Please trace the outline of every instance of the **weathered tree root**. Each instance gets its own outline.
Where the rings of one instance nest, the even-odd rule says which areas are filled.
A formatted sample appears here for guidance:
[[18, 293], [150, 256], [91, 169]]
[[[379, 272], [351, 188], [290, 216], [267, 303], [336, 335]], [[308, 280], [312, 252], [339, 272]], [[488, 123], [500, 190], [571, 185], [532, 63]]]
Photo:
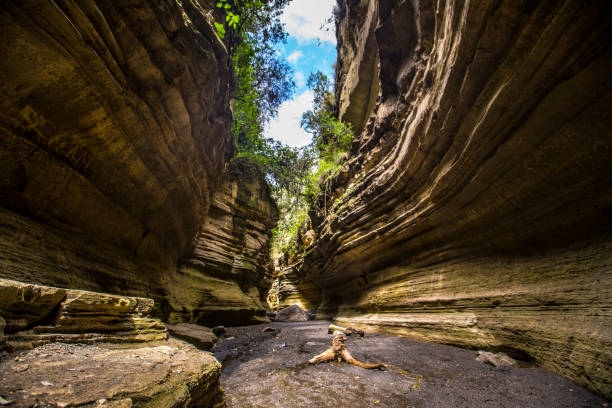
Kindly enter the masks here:
[[314, 364], [336, 360], [339, 361], [344, 361], [348, 363], [362, 368], [371, 369], [377, 368], [379, 369], [386, 370], [386, 365], [381, 363], [374, 364], [364, 363], [354, 359], [344, 344], [347, 338], [345, 334], [340, 332], [335, 332], [332, 342], [332, 346], [322, 353], [309, 360], [309, 364]]

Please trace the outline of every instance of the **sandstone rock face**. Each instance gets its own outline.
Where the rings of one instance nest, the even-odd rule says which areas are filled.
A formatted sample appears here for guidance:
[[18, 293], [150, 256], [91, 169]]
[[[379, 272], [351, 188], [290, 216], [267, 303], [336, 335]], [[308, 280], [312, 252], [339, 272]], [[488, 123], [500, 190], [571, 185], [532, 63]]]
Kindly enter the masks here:
[[[266, 276], [269, 263], [269, 245], [270, 233], [278, 218], [278, 211], [271, 197], [269, 189], [260, 173], [243, 165], [233, 163], [221, 189], [215, 195], [209, 215], [205, 219], [195, 243], [195, 249], [191, 255], [183, 259], [179, 274], [187, 279], [187, 286], [201, 294], [192, 298], [192, 304], [189, 300], [178, 303], [190, 305], [182, 308], [182, 312], [189, 315], [189, 320], [205, 325], [259, 323], [266, 320], [264, 306], [262, 301], [269, 286]], [[179, 320], [185, 320], [184, 316], [172, 316]], [[184, 294], [176, 294], [180, 298]]]
[[[486, 1], [464, 2], [341, 0], [340, 54], [344, 58], [361, 55], [362, 61], [340, 60], [337, 95], [339, 111], [359, 129], [360, 119], [367, 122], [339, 176], [333, 182], [334, 194], [326, 200], [334, 203], [316, 227], [318, 241], [306, 256], [301, 272], [321, 288], [320, 316], [332, 316], [341, 324], [464, 346], [502, 350], [517, 358], [529, 359], [589, 387], [608, 397], [612, 396], [610, 295], [612, 291], [612, 182], [610, 144], [612, 88], [608, 73], [612, 72], [612, 14], [606, 1]], [[367, 89], [372, 90], [371, 60], [378, 59], [378, 100], [371, 111]], [[368, 118], [356, 118], [350, 113], [362, 110]]]
[[[229, 130], [231, 115], [229, 104], [230, 78], [227, 52], [208, 21], [211, 2], [140, 0], [57, 2], [35, 0], [3, 2], [0, 6], [1, 39], [0, 86], [2, 93], [0, 125], [0, 277], [33, 283], [156, 299], [155, 314], [173, 320], [199, 321], [198, 307], [215, 298], [216, 306], [208, 304], [208, 310], [222, 309], [228, 304], [241, 313], [232, 315], [239, 324], [250, 322], [264, 311], [257, 292], [267, 260], [264, 255], [275, 209], [259, 178], [233, 178], [225, 166], [234, 153], [234, 142]], [[192, 275], [176, 267], [184, 259], [200, 259], [185, 265], [205, 264], [205, 278], [223, 282], [210, 288], [194, 286], [191, 292]], [[215, 295], [198, 299], [198, 295], [213, 291]], [[216, 250], [206, 240], [219, 240]]]
[[377, 22], [377, 2], [364, 0], [351, 1], [351, 7], [347, 6], [347, 1], [337, 1], [340, 7], [336, 27], [337, 35], [344, 45], [338, 49], [338, 57], [336, 69], [338, 74], [336, 81], [340, 120], [350, 124], [354, 132], [358, 134], [362, 131], [370, 113], [374, 107], [379, 92], [378, 69], [379, 64], [376, 39], [374, 33]]
[[0, 67], [3, 97], [0, 121], [2, 125], [2, 206], [49, 224], [57, 225], [131, 251], [143, 257], [171, 263], [188, 249], [199, 224], [209, 208], [215, 184], [232, 149], [232, 142], [228, 132], [229, 120], [227, 54], [206, 20], [202, 9], [194, 2], [170, 3], [140, 0], [99, 3], [94, 1], [49, 3], [45, 1], [3, 2], [1, 13], [3, 58]]
[[14, 332], [29, 328], [41, 322], [55, 311], [59, 304], [66, 299], [66, 290], [58, 288], [27, 284], [0, 278], [0, 314], [6, 324], [1, 327], [8, 332]]
[[0, 317], [7, 321], [7, 331], [6, 342], [9, 349], [27, 349], [39, 345], [55, 341], [87, 343], [109, 342], [124, 343], [137, 343], [167, 340], [167, 332], [163, 323], [148, 316], [153, 309], [154, 303], [152, 299], [121, 296], [84, 291], [33, 285], [4, 279], [0, 279], [0, 293], [3, 295], [0, 302]]
[[320, 288], [315, 285], [309, 277], [304, 275], [302, 271], [302, 261], [291, 265], [284, 265], [278, 268], [272, 275], [272, 282], [266, 299], [269, 307], [273, 310], [278, 310], [292, 305], [296, 305], [307, 310], [315, 310], [321, 302], [321, 297]]
[[[223, 395], [219, 385], [220, 365], [212, 355], [175, 339], [169, 339], [164, 324], [147, 316], [153, 309], [152, 299], [121, 296], [76, 290], [47, 287], [0, 279], [0, 322], [6, 317], [11, 324], [17, 316], [28, 323], [23, 331], [11, 325], [6, 340], [9, 351], [29, 350], [0, 360], [0, 394], [9, 405], [17, 407], [44, 406], [107, 407], [214, 407], [223, 407]], [[111, 343], [124, 343], [119, 346]]]

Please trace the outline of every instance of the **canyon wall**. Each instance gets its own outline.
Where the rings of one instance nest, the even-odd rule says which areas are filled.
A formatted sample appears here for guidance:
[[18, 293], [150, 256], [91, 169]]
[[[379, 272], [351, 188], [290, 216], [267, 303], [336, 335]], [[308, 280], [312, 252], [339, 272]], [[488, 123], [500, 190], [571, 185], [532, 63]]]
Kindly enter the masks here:
[[193, 253], [181, 261], [179, 272], [182, 281], [176, 287], [175, 292], [179, 298], [186, 296], [185, 300], [177, 300], [177, 304], [192, 304], [192, 308], [183, 308], [182, 313], [188, 312], [188, 316], [173, 316], [170, 320], [183, 320], [194, 321], [205, 325], [224, 324], [229, 325], [267, 322], [263, 301], [270, 284], [266, 278], [269, 267], [269, 248], [270, 231], [275, 227], [278, 216], [278, 211], [271, 198], [269, 188], [260, 172], [255, 168], [236, 160], [229, 166], [228, 179], [215, 195], [210, 211], [201, 227]]
[[608, 397], [612, 396], [612, 302], [612, 156], [611, 152], [612, 104], [612, 11], [606, 1], [441, 1], [341, 0], [337, 11], [339, 50], [336, 94], [340, 117], [359, 131], [349, 158], [331, 183], [332, 192], [324, 201], [333, 203], [314, 225], [319, 239], [306, 254], [299, 278], [316, 283], [323, 296], [317, 314], [351, 326], [473, 348], [503, 350], [566, 376]]
[[[231, 76], [226, 48], [211, 26], [210, 5], [193, 0], [45, 1], [4, 1], [0, 6], [1, 86], [3, 97], [0, 107], [0, 276], [24, 282], [154, 298], [156, 315], [166, 318], [197, 319], [192, 311], [215, 299], [201, 297], [203, 288], [195, 286], [193, 278], [178, 270], [178, 264], [203, 246], [201, 239], [215, 239], [214, 234], [202, 234], [205, 223], [225, 222], [226, 213], [255, 213], [263, 225], [244, 225], [242, 230], [221, 231], [223, 240], [236, 231], [238, 240], [251, 233], [257, 236], [254, 248], [247, 245], [254, 267], [238, 269], [237, 273], [263, 269], [273, 204], [265, 194], [263, 178], [248, 180], [245, 186], [233, 179], [227, 165], [234, 154], [234, 141], [229, 131]], [[230, 302], [247, 304], [251, 317], [264, 311], [250, 285], [240, 286], [244, 276], [224, 283], [232, 287]], [[230, 202], [218, 204], [227, 188], [260, 193], [261, 204]]]

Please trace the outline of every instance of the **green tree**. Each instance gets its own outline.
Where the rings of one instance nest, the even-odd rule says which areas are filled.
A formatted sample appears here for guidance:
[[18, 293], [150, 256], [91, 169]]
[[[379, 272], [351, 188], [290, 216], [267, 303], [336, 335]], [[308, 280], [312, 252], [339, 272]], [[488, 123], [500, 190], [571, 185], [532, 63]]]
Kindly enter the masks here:
[[335, 104], [333, 93], [333, 85], [326, 75], [319, 71], [315, 73], [311, 73], [307, 81], [307, 85], [313, 92], [313, 108], [304, 113], [301, 120], [301, 125], [306, 131], [312, 135], [312, 144], [322, 159], [330, 161], [338, 161], [340, 155], [348, 151], [353, 139], [353, 134], [349, 126], [337, 119]]
[[288, 174], [288, 168], [300, 167], [298, 161], [305, 158], [290, 148], [263, 136], [265, 125], [277, 115], [279, 106], [293, 95], [294, 87], [290, 67], [277, 50], [278, 44], [286, 41], [287, 35], [279, 18], [283, 8], [288, 4], [289, 0], [220, 0], [216, 5], [226, 13], [226, 20], [224, 38], [229, 50], [234, 74], [233, 107], [233, 116], [232, 131], [236, 139], [238, 154], [237, 159], [258, 167], [265, 175], [274, 192], [292, 188], [293, 181]]

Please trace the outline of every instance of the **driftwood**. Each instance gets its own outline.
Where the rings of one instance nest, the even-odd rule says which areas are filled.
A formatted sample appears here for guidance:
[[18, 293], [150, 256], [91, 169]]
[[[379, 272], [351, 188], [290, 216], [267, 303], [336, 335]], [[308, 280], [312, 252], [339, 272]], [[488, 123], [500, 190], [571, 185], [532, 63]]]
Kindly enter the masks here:
[[360, 337], [364, 337], [364, 332], [365, 331], [356, 329], [349, 327], [343, 327], [332, 324], [330, 324], [328, 328], [328, 334], [332, 334], [337, 331], [340, 332], [344, 333], [345, 335], [350, 336], [354, 334], [360, 336]]
[[331, 347], [322, 353], [309, 360], [309, 364], [314, 364], [336, 360], [339, 361], [344, 361], [348, 363], [362, 368], [371, 369], [377, 368], [380, 369], [386, 369], [386, 365], [381, 363], [374, 364], [364, 363], [354, 359], [344, 344], [347, 338], [345, 334], [339, 331], [335, 331]]

